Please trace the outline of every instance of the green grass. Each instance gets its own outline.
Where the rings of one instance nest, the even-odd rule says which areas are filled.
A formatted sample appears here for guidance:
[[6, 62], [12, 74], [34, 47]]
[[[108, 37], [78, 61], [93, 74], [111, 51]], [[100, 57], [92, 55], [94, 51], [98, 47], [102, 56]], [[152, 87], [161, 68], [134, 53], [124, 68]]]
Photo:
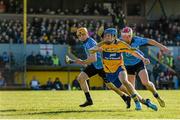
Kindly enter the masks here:
[[[141, 118], [142, 119], [148, 119], [161, 118], [159, 119], [168, 118], [180, 118], [180, 91], [176, 91], [170, 90], [172, 91], [159, 91], [160, 94], [164, 99], [166, 103], [166, 107], [162, 108], [158, 105], [159, 110], [157, 112], [147, 108], [148, 107], [144, 106], [142, 111], [134, 111], [134, 104], [132, 101], [132, 107], [128, 110], [126, 109], [124, 104], [120, 97], [111, 91], [91, 91], [92, 96], [94, 101], [94, 105], [89, 107], [84, 108], [80, 108], [78, 105], [86, 100], [82, 91], [0, 91], [0, 118], [28, 118], [34, 118], [32, 119], [41, 118], [52, 119], [59, 118], [63, 119], [64, 118], [96, 118], [100, 119], [103, 118], [107, 119], [118, 118], [127, 119], [125, 118], [137, 119]], [[150, 98], [154, 103], [158, 104], [156, 100], [153, 97], [150, 92], [146, 91], [139, 91], [142, 96], [146, 98]]]

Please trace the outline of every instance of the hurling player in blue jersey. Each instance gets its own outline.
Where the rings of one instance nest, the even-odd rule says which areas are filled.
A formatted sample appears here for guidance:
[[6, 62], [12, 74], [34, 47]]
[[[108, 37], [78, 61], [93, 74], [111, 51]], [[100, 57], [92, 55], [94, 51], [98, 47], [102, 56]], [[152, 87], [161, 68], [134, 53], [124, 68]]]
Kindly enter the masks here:
[[[141, 80], [142, 84], [150, 91], [152, 92], [154, 96], [158, 101], [161, 107], [165, 107], [165, 103], [162, 99], [157, 92], [157, 91], [153, 83], [149, 80], [149, 76], [148, 75], [147, 70], [143, 62], [139, 59], [127, 53], [126, 53], [123, 55], [124, 59], [124, 63], [127, 70], [128, 75], [128, 79], [135, 87], [135, 83], [136, 75], [138, 75]], [[169, 51], [167, 47], [159, 43], [152, 39], [144, 38], [143, 37], [133, 36], [133, 30], [129, 27], [125, 27], [121, 32], [121, 39], [127, 43], [133, 48], [138, 48], [138, 47], [143, 45], [148, 44], [155, 46], [161, 49], [162, 51], [167, 52]], [[143, 52], [138, 49], [137, 50], [140, 54], [144, 55]]]
[[84, 65], [88, 65], [87, 66], [79, 75], [77, 79], [79, 81], [81, 88], [84, 92], [86, 97], [86, 99], [85, 103], [81, 104], [80, 107], [85, 107], [91, 105], [93, 105], [93, 102], [91, 96], [89, 92], [89, 88], [87, 84], [87, 80], [91, 77], [97, 74], [102, 78], [109, 89], [111, 89], [121, 96], [121, 97], [125, 102], [127, 106], [127, 108], [130, 108], [130, 103], [131, 99], [128, 95], [121, 91], [111, 83], [106, 80], [106, 75], [103, 69], [102, 58], [101, 59], [101, 54], [100, 52], [92, 54], [89, 53], [89, 50], [95, 46], [97, 45], [97, 43], [93, 38], [89, 37], [87, 29], [83, 27], [77, 29], [77, 35], [79, 40], [83, 42], [83, 46], [85, 50], [87, 57], [87, 59], [86, 60], [76, 59], [74, 62], [78, 64]]

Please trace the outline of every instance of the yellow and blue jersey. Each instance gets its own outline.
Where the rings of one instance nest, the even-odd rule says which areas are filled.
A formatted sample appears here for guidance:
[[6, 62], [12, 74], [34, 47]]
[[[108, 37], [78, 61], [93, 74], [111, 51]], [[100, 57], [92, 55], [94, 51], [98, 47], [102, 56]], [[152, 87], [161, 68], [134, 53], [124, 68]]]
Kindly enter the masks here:
[[124, 42], [119, 40], [115, 40], [115, 42], [111, 44], [104, 44], [101, 46], [103, 50], [103, 55], [102, 53], [103, 61], [104, 71], [107, 73], [115, 73], [118, 69], [119, 67], [123, 67], [124, 69], [124, 64], [123, 57], [122, 53], [125, 52], [133, 52], [135, 51], [131, 49], [129, 45]]
[[[97, 43], [93, 38], [89, 37], [88, 39], [87, 37], [87, 40], [83, 42], [83, 46], [85, 50], [87, 56], [89, 56], [90, 55], [89, 50], [97, 45]], [[96, 53], [97, 61], [92, 63], [96, 69], [102, 69], [103, 67], [101, 55], [101, 53], [99, 52]]]
[[[147, 44], [149, 41], [149, 39], [141, 37], [136, 36], [132, 38], [131, 45], [130, 43], [131, 48], [136, 48], [137, 50], [136, 51], [143, 56], [144, 56], [144, 53], [140, 50], [138, 48], [143, 45]], [[135, 65], [141, 61], [140, 59], [128, 53], [123, 53], [124, 61], [125, 66], [131, 66]]]

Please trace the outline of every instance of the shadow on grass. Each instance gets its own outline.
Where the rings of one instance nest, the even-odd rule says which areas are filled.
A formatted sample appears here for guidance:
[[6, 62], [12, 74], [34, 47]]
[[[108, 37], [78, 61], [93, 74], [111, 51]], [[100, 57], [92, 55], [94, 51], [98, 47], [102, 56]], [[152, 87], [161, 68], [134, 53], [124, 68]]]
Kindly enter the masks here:
[[[0, 112], [14, 112], [13, 114], [8, 114], [9, 117], [10, 116], [27, 115], [45, 115], [56, 114], [71, 113], [99, 113], [104, 112], [102, 113], [106, 112], [104, 113], [108, 112], [107, 113], [111, 112], [115, 113], [113, 112], [119, 112], [124, 113], [122, 112], [132, 111], [130, 110], [125, 109], [123, 110], [124, 109], [110, 110], [66, 110], [62, 109], [64, 110], [51, 111], [47, 111], [39, 112], [37, 111], [25, 113], [23, 112], [27, 112], [28, 111], [20, 110], [11, 109], [7, 110], [0, 110]], [[22, 113], [18, 113], [16, 114], [15, 112], [22, 112]], [[1, 115], [4, 116], [8, 116], [4, 114], [3, 114]]]
[[[55, 111], [43, 112], [39, 112], [29, 113], [26, 115], [32, 115], [45, 114], [57, 114], [70, 113], [91, 113], [104, 112], [117, 112], [117, 110], [57, 110], [59, 111]], [[124, 111], [119, 111], [122, 112]]]
[[9, 109], [5, 110], [0, 110], [0, 112], [16, 112], [18, 110], [14, 109]]

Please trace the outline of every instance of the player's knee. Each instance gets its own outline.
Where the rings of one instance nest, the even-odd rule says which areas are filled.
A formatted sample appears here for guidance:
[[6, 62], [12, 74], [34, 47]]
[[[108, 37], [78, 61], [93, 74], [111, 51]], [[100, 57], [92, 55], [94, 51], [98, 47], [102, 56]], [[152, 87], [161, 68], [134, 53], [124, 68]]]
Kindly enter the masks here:
[[78, 76], [77, 81], [80, 83], [84, 81], [82, 76]]
[[150, 82], [146, 81], [144, 81], [143, 80], [142, 85], [146, 86], [150, 86]]
[[126, 85], [125, 86], [129, 84], [127, 80], [123, 79], [121, 79], [122, 84]]
[[77, 79], [79, 83], [84, 82], [87, 78], [85, 74], [83, 73], [79, 75]]

